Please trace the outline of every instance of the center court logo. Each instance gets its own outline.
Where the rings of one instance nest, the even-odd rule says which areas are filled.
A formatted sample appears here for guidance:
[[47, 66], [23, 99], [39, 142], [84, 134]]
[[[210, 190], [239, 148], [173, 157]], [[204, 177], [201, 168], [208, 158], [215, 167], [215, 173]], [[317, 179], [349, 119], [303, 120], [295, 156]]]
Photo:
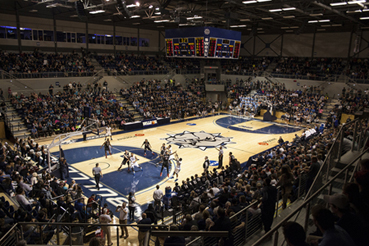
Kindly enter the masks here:
[[175, 144], [179, 146], [179, 148], [198, 148], [204, 151], [208, 148], [218, 147], [220, 146], [224, 146], [228, 144], [235, 144], [235, 142], [231, 142], [232, 137], [222, 137], [220, 132], [215, 134], [211, 133], [207, 133], [203, 131], [198, 132], [194, 132], [184, 131], [185, 132], [174, 134], [167, 134], [169, 137], [160, 140], [166, 140], [168, 144]]

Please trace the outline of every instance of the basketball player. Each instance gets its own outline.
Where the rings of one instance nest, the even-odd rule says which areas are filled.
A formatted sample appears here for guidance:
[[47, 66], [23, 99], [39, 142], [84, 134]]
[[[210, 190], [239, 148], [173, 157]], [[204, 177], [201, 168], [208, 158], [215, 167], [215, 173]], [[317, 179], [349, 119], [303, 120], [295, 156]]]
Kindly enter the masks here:
[[156, 165], [156, 167], [160, 164], [164, 163], [163, 162], [163, 157], [166, 149], [165, 144], [166, 143], [163, 143], [160, 149], [160, 160]]
[[168, 145], [167, 150], [169, 154], [170, 155], [169, 160], [173, 160], [174, 158], [174, 156], [172, 154], [172, 146], [170, 145]]
[[110, 147], [111, 149], [111, 144], [109, 139], [107, 138], [104, 142], [100, 148], [101, 149], [104, 145], [105, 155], [106, 159], [107, 157], [107, 153], [108, 151], [110, 155], [112, 155], [111, 151]]
[[175, 152], [171, 154], [170, 155], [168, 151], [165, 151], [164, 155], [163, 156], [163, 161], [161, 170], [160, 175], [161, 178], [162, 174], [164, 167], [167, 169], [167, 176], [169, 179], [169, 164], [170, 156], [176, 153], [177, 152]]
[[127, 150], [126, 149], [123, 155], [123, 159], [121, 164], [119, 168], [118, 167], [118, 172], [122, 167], [123, 165], [128, 164], [128, 172], [130, 172], [130, 158], [129, 154]]
[[217, 150], [219, 155], [218, 156], [218, 169], [221, 169], [222, 168], [223, 160], [223, 154], [224, 154], [222, 146], [221, 146], [218, 148], [215, 149]]
[[179, 181], [178, 180], [178, 174], [180, 171], [181, 170], [182, 158], [178, 158], [178, 154], [175, 154], [175, 159], [174, 159], [176, 163], [176, 165], [174, 173], [176, 176], [175, 182]]
[[138, 161], [137, 157], [132, 154], [134, 153], [131, 153], [130, 159], [131, 167], [133, 174], [134, 176], [135, 174], [134, 166], [135, 167], [137, 167], [141, 169], [142, 170], [143, 170], [142, 167], [139, 166], [137, 161]]
[[105, 138], [106, 140], [110, 135], [110, 140], [112, 140], [112, 136], [111, 129], [110, 125], [107, 125], [106, 129], [106, 133]]
[[144, 147], [144, 156], [146, 156], [146, 151], [148, 150], [153, 153], [151, 154], [154, 155], [155, 155], [151, 148], [151, 145], [147, 139], [146, 138], [142, 145], [141, 147], [141, 149], [143, 145]]

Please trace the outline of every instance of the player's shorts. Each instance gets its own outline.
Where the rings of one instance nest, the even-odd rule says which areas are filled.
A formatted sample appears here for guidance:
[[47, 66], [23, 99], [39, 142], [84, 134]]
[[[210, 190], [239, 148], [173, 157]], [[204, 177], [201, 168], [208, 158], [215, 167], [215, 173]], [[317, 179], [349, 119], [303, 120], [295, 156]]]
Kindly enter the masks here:
[[131, 168], [138, 167], [139, 169], [139, 166], [137, 162], [133, 162], [135, 163], [132, 163]]
[[179, 173], [181, 169], [179, 168], [175, 168], [175, 169], [174, 173], [177, 174]]

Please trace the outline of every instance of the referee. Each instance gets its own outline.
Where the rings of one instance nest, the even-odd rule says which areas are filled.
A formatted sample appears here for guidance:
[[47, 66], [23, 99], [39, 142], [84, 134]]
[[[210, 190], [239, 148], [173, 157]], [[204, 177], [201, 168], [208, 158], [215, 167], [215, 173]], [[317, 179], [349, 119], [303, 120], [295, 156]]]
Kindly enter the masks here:
[[96, 163], [96, 168], [95, 166], [92, 170], [93, 176], [94, 174], [96, 185], [96, 187], [99, 191], [99, 184], [100, 178], [104, 177], [103, 176], [101, 168], [99, 167], [99, 163]]

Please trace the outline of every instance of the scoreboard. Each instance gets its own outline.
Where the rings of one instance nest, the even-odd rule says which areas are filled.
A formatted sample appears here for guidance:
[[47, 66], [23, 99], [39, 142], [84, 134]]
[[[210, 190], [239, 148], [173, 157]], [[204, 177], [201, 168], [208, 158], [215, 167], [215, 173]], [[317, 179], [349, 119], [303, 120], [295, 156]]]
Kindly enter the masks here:
[[211, 27], [192, 27], [194, 28], [167, 29], [165, 33], [166, 53], [167, 57], [177, 57], [210, 58], [215, 58], [238, 59], [241, 45], [241, 32]]

